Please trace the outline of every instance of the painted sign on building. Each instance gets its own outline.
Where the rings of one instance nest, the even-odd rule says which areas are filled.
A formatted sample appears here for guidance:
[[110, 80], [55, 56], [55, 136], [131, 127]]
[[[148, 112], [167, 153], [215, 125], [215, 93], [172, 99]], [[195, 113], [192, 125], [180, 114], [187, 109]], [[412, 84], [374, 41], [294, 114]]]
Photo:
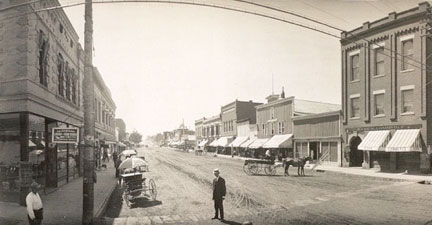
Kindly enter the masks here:
[[78, 128], [53, 128], [52, 133], [52, 143], [61, 143], [65, 144], [72, 143], [70, 144], [77, 143], [78, 143], [79, 139], [79, 132]]

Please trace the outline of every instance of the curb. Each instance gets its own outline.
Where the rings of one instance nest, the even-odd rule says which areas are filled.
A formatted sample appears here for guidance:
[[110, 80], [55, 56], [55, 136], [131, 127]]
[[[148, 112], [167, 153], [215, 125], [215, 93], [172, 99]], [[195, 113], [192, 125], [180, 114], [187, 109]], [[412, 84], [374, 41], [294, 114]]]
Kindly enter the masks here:
[[93, 218], [98, 220], [105, 212], [107, 208], [108, 204], [112, 197], [112, 195], [116, 187], [116, 185], [113, 185], [113, 186], [109, 192], [109, 197], [105, 199], [105, 200], [102, 204], [102, 205], [99, 209], [94, 216], [95, 217]]

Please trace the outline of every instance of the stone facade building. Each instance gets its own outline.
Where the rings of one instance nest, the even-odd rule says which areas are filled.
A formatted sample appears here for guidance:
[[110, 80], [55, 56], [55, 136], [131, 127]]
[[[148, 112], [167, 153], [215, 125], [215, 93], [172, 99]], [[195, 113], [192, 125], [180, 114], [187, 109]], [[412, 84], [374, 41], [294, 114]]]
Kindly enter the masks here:
[[344, 157], [344, 166], [361, 166], [365, 168], [376, 168], [382, 171], [415, 171], [430, 172], [430, 157], [428, 149], [432, 142], [432, 122], [430, 113], [432, 109], [432, 90], [429, 86], [431, 81], [430, 67], [431, 63], [432, 43], [429, 37], [430, 7], [429, 2], [420, 3], [418, 7], [398, 13], [391, 13], [386, 17], [373, 22], [365, 22], [361, 27], [341, 34], [342, 60], [342, 94]]
[[[80, 155], [78, 144], [53, 144], [51, 140], [52, 128], [57, 127], [70, 127], [80, 129], [83, 125], [83, 107], [82, 88], [84, 68], [84, 52], [78, 41], [78, 36], [71, 23], [62, 9], [28, 13], [41, 8], [60, 6], [59, 2], [54, 0], [36, 2], [5, 10], [0, 12], [0, 185], [0, 201], [8, 201], [24, 203], [24, 199], [28, 191], [29, 181], [34, 180], [43, 185], [45, 191], [57, 188], [69, 182], [79, 176]], [[1, 1], [2, 9], [18, 3], [14, 1]]]

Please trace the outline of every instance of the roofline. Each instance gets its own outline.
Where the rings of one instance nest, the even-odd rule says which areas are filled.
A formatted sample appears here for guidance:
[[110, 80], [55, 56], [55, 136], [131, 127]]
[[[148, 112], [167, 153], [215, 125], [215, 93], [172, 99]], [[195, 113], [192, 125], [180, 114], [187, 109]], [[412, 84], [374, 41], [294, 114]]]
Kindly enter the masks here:
[[285, 98], [276, 100], [272, 102], [268, 103], [265, 103], [254, 107], [258, 110], [259, 109], [261, 109], [266, 108], [272, 106], [282, 103], [283, 103], [287, 101], [292, 101], [296, 98], [293, 96], [292, 96]]
[[419, 6], [406, 10], [402, 11], [398, 13], [394, 12], [390, 12], [387, 17], [384, 17], [380, 19], [376, 20], [372, 22], [367, 21], [363, 23], [363, 25], [354, 29], [349, 31], [345, 31], [341, 32], [341, 42], [349, 42], [345, 44], [350, 44], [351, 42], [345, 40], [359, 39], [363, 36], [376, 30], [384, 26], [388, 26], [392, 24], [400, 22], [414, 17], [421, 16], [421, 14], [425, 14], [428, 12], [428, 8], [430, 8], [430, 4], [427, 2], [422, 2], [417, 5]]
[[339, 116], [342, 114], [342, 110], [337, 110], [335, 111], [325, 112], [323, 113], [313, 114], [301, 116], [296, 116], [292, 117], [292, 120], [295, 121], [310, 119], [323, 117], [330, 116], [340, 115]]

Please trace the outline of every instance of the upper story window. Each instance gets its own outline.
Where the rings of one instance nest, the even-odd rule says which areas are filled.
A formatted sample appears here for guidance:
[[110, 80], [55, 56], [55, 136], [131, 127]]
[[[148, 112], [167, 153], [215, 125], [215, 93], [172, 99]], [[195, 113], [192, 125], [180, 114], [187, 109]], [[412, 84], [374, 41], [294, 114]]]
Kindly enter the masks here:
[[406, 70], [413, 69], [413, 61], [414, 57], [413, 48], [413, 39], [410, 39], [402, 41], [402, 70]]
[[351, 108], [350, 118], [359, 118], [360, 116], [360, 96], [358, 95], [352, 95], [354, 96], [350, 96], [350, 110]]
[[276, 118], [275, 117], [275, 110], [273, 106], [270, 110], [271, 118], [272, 119]]
[[375, 76], [380, 76], [385, 75], [384, 64], [384, 47], [381, 47], [374, 49], [375, 63]]
[[63, 58], [61, 54], [58, 55], [57, 63], [57, 67], [58, 85], [58, 91], [60, 96], [64, 96], [64, 62]]
[[284, 122], [279, 122], [278, 126], [279, 124], [279, 130], [278, 128], [279, 134], [283, 134], [284, 132]]
[[350, 58], [351, 65], [350, 72], [351, 74], [350, 79], [351, 81], [355, 81], [359, 80], [359, 67], [360, 69], [359, 62], [359, 54], [354, 54], [356, 55], [351, 55]]
[[43, 31], [40, 31], [39, 34], [38, 44], [39, 50], [39, 63], [38, 61], [39, 69], [39, 80], [41, 85], [47, 86], [48, 80], [48, 71], [47, 73], [48, 65], [48, 50], [49, 46], [48, 41]]
[[414, 87], [412, 86], [408, 86], [404, 87], [401, 87], [401, 112], [402, 114], [413, 113], [414, 97]]
[[378, 92], [374, 93], [374, 114], [375, 116], [379, 115], [383, 115], [385, 114], [384, 109], [384, 92], [380, 91], [382, 92]]

